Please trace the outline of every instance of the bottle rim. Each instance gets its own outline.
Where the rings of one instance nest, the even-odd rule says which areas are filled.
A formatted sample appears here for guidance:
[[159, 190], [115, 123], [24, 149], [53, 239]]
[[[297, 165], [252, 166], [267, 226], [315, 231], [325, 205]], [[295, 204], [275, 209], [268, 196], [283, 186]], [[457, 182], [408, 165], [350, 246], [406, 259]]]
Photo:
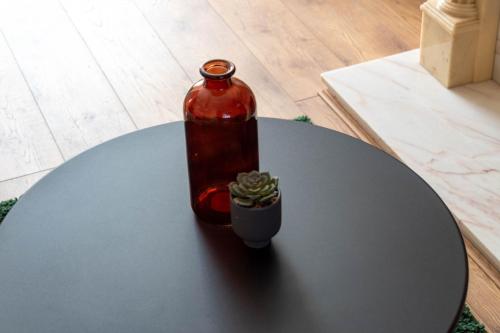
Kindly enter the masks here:
[[229, 78], [234, 74], [236, 69], [234, 64], [228, 60], [222, 59], [213, 59], [204, 63], [200, 68], [200, 73], [203, 77], [217, 80], [221, 80]]

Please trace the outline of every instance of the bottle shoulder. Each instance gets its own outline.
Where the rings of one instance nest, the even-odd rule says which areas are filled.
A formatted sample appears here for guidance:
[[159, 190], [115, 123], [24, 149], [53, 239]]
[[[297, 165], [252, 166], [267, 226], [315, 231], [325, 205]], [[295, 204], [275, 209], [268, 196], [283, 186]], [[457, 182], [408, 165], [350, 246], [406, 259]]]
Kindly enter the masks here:
[[195, 83], [188, 92], [184, 101], [184, 115], [185, 119], [200, 118], [211, 119], [224, 118], [222, 119], [237, 118], [249, 118], [256, 115], [256, 101], [255, 96], [252, 91], [242, 80], [233, 77], [228, 85], [207, 85], [205, 80], [201, 80]]

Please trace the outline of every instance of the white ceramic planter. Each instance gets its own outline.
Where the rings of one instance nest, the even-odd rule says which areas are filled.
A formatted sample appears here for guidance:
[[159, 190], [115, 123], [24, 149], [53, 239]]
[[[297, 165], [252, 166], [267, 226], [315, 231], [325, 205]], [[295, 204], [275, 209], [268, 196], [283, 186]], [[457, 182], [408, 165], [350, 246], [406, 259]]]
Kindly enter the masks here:
[[281, 226], [281, 202], [282, 196], [280, 191], [277, 199], [272, 205], [260, 208], [246, 208], [238, 205], [231, 200], [231, 218], [233, 230], [243, 240], [246, 245], [252, 248], [262, 248], [268, 245], [271, 239], [279, 230]]

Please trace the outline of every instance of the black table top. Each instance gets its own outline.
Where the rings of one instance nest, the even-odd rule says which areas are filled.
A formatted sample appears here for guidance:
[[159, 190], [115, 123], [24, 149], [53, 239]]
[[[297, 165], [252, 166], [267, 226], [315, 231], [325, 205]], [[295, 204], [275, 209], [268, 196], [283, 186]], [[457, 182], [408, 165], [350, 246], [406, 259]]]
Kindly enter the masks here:
[[0, 332], [283, 332], [434, 332], [447, 332], [455, 323], [463, 305], [468, 275], [465, 249], [459, 230], [446, 206], [427, 184], [408, 168], [388, 155], [366, 144], [339, 133], [304, 123], [259, 118], [261, 168], [279, 176], [283, 197], [283, 222], [281, 230], [266, 250], [250, 250], [229, 230], [201, 226], [196, 222], [189, 204], [183, 124], [179, 122], [142, 130], [102, 144], [70, 160], [44, 178], [22, 197], [0, 227]]

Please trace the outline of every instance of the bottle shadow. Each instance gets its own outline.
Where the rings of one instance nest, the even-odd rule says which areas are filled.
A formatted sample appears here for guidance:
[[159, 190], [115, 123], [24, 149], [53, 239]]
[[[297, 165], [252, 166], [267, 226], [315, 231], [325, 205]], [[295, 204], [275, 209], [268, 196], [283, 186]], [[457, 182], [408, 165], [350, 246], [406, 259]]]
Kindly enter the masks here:
[[205, 265], [210, 271], [209, 278], [213, 280], [208, 282], [212, 289], [215, 306], [220, 306], [222, 311], [228, 311], [225, 324], [242, 332], [270, 331], [319, 331], [320, 322], [318, 314], [312, 310], [312, 305], [308, 299], [304, 283], [295, 272], [280, 251], [279, 245], [270, 245], [262, 249], [252, 249], [248, 247], [228, 228], [208, 226], [204, 222], [197, 221], [196, 227], [199, 240], [198, 245], [204, 259], [209, 262]]

